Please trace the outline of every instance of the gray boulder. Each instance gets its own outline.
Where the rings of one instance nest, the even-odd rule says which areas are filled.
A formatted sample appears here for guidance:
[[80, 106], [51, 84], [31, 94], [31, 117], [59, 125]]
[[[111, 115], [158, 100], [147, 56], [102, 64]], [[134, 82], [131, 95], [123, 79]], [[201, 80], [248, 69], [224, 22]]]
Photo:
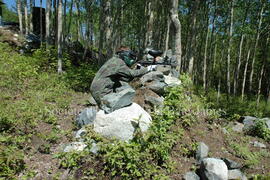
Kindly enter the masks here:
[[247, 177], [238, 169], [232, 169], [234, 170], [229, 170], [228, 173], [228, 179], [239, 180], [247, 180]]
[[123, 107], [124, 107], [128, 106], [132, 104], [132, 99], [134, 98], [135, 94], [135, 90], [130, 87], [126, 86], [128, 88], [120, 89], [122, 90], [116, 93], [111, 93], [107, 95], [104, 96], [101, 100], [101, 109], [103, 109], [106, 113], [110, 113], [114, 111]]
[[85, 128], [82, 128], [75, 133], [75, 138], [80, 141], [83, 141], [83, 138], [87, 132]]
[[167, 65], [158, 65], [156, 69], [157, 69], [157, 71], [161, 72], [165, 75], [169, 75], [169, 74], [171, 70], [171, 66]]
[[238, 169], [242, 167], [242, 165], [230, 159], [226, 158], [222, 158], [222, 159], [225, 163], [227, 166], [229, 170], [234, 169]]
[[183, 179], [186, 180], [200, 180], [200, 177], [194, 172], [190, 172], [192, 171], [188, 172], [184, 175]]
[[155, 96], [145, 96], [145, 102], [153, 106], [160, 107], [163, 105], [164, 99], [163, 97]]
[[141, 84], [145, 87], [148, 88], [158, 94], [161, 95], [166, 91], [164, 90], [167, 85], [164, 81], [165, 81], [163, 73], [158, 71], [154, 71], [149, 73], [148, 73], [141, 77], [140, 80]]
[[148, 73], [141, 77], [140, 80], [141, 84], [143, 84], [143, 85], [147, 83], [147, 82], [158, 81], [160, 82], [164, 82], [165, 79], [163, 73], [162, 73], [158, 71], [155, 71]]
[[248, 116], [244, 116], [243, 124], [244, 124], [243, 130], [247, 130], [254, 126], [256, 121], [259, 120], [255, 117]]
[[87, 146], [85, 143], [81, 142], [73, 142], [69, 144], [64, 148], [64, 152], [68, 152], [79, 151], [83, 151]]
[[135, 103], [134, 102], [131, 106], [125, 107], [114, 111], [114, 112], [107, 114], [105, 114], [103, 110], [100, 110], [97, 114], [96, 119], [94, 122], [94, 131], [104, 136], [109, 138], [113, 138], [113, 137], [123, 141], [127, 141], [132, 139], [135, 128], [139, 127], [142, 132], [146, 132], [150, 125], [152, 120], [151, 117], [142, 107]]
[[90, 151], [91, 152], [94, 154], [98, 154], [98, 152], [100, 149], [99, 145], [94, 142], [93, 142], [91, 146]]
[[261, 120], [265, 121], [267, 128], [270, 129], [270, 118], [264, 118]]
[[172, 76], [164, 76], [165, 80], [165, 83], [170, 87], [181, 85], [181, 81], [177, 78]]
[[76, 123], [79, 127], [83, 127], [84, 125], [93, 124], [94, 119], [95, 121], [97, 111], [95, 107], [89, 107], [91, 108], [86, 108], [80, 113], [76, 119]]
[[247, 131], [251, 129], [256, 123], [258, 121], [263, 121], [265, 122], [268, 129], [270, 129], [270, 118], [262, 118], [262, 119], [254, 117], [248, 116], [244, 116], [244, 118], [243, 122], [244, 126], [243, 130]]
[[265, 148], [266, 148], [266, 145], [257, 141], [252, 141], [254, 142], [250, 142], [254, 147]]
[[233, 126], [232, 129], [233, 131], [238, 132], [242, 132], [244, 127], [244, 124], [236, 122]]
[[94, 98], [91, 96], [89, 99], [89, 104], [92, 106], [98, 106], [98, 105]]
[[148, 88], [158, 94], [161, 95], [165, 93], [165, 87], [168, 85], [164, 82], [157, 81], [153, 81], [149, 83], [146, 83], [144, 86]]
[[200, 168], [200, 174], [202, 179], [205, 180], [227, 180], [228, 178], [228, 169], [224, 161], [220, 160], [221, 159], [211, 158], [206, 158], [202, 160]]
[[202, 159], [207, 157], [208, 155], [209, 150], [208, 146], [204, 143], [203, 142], [199, 142], [198, 147], [196, 151], [196, 160], [199, 162], [201, 162]]

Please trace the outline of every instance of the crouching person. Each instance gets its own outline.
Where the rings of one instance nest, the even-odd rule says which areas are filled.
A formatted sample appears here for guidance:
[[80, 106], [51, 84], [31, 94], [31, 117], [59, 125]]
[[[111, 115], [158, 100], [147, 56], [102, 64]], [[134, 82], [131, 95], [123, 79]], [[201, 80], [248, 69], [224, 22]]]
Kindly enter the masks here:
[[103, 109], [106, 113], [110, 113], [118, 109], [128, 106], [132, 104], [132, 100], [135, 95], [135, 90], [127, 83], [134, 79], [135, 77], [139, 77], [145, 74], [150, 71], [150, 68], [144, 68], [136, 70], [129, 67], [136, 63], [136, 57], [135, 53], [126, 47], [121, 47], [114, 56], [110, 59], [100, 68], [92, 82], [90, 89], [92, 95], [101, 109]]

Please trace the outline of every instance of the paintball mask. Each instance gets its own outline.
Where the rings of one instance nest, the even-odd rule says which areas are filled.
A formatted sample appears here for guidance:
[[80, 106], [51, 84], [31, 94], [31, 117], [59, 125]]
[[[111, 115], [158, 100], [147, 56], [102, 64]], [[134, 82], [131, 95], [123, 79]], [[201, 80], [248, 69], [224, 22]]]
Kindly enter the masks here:
[[123, 50], [118, 52], [117, 53], [117, 54], [129, 67], [136, 63], [137, 58], [135, 53], [133, 51], [129, 50]]

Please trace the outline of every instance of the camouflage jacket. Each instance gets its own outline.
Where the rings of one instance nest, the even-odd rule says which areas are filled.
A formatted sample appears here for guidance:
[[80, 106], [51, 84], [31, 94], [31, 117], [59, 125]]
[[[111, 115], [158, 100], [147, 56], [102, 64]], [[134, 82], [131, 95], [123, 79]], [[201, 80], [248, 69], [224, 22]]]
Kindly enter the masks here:
[[130, 69], [125, 63], [122, 59], [118, 58], [118, 56], [114, 56], [105, 63], [99, 70], [96, 74], [94, 79], [93, 80], [91, 85], [90, 90], [94, 99], [95, 99], [98, 104], [100, 104], [100, 100], [103, 96], [112, 92], [115, 92], [116, 88], [121, 87], [121, 81], [128, 82], [135, 78], [135, 77], [139, 77], [147, 73], [147, 69], [145, 68], [137, 70]]

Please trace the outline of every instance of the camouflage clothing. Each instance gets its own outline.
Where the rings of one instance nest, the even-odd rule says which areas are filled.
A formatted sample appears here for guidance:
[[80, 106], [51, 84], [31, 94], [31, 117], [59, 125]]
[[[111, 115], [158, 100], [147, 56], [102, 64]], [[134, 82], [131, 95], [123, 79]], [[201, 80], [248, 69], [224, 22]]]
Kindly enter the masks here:
[[116, 89], [122, 86], [121, 80], [122, 81], [127, 82], [131, 81], [134, 77], [139, 77], [147, 73], [147, 69], [145, 68], [137, 70], [130, 69], [125, 63], [122, 59], [118, 58], [118, 56], [114, 56], [114, 57], [110, 59], [100, 68], [92, 82], [90, 90], [91, 92], [93, 97], [100, 106], [101, 102], [101, 98], [110, 93], [116, 92]]

